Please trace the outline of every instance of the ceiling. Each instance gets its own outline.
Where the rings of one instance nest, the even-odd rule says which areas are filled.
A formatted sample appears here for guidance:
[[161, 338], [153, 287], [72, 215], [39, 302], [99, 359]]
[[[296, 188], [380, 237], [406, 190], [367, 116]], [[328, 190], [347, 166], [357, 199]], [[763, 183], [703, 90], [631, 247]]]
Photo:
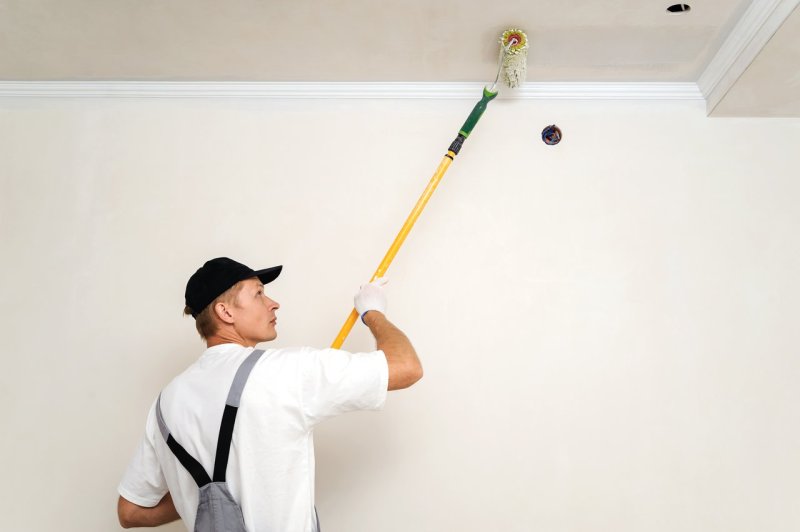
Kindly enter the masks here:
[[747, 116], [758, 110], [758, 115], [778, 117], [800, 116], [800, 8], [795, 8], [779, 29], [760, 52], [714, 110], [714, 116]]
[[[692, 3], [690, 12], [670, 15], [666, 9], [673, 1], [640, 0], [551, 2], [542, 0], [491, 2], [472, 0], [402, 0], [393, 3], [361, 0], [0, 0], [0, 81], [251, 81], [338, 82], [390, 81], [419, 82], [492, 81], [495, 75], [499, 34], [508, 27], [521, 27], [529, 36], [528, 80], [542, 82], [697, 82], [753, 3], [793, 3], [788, 0], [708, 0]], [[712, 114], [748, 116], [800, 116], [798, 73], [800, 66], [800, 13], [792, 14], [742, 75], [732, 81]]]

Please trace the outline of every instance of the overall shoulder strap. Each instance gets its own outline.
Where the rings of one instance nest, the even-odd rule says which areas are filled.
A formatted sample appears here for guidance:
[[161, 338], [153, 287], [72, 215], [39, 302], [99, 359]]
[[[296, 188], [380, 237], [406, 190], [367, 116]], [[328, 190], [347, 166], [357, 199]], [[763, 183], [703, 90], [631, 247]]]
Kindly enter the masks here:
[[256, 349], [246, 358], [237, 371], [230, 389], [224, 410], [218, 438], [213, 476], [213, 482], [225, 482], [226, 472], [235, 421], [243, 390], [253, 368], [265, 351]]
[[164, 421], [160, 405], [161, 397], [159, 393], [156, 408], [157, 419], [160, 431], [168, 446], [181, 464], [190, 474], [198, 485], [198, 487], [202, 487], [211, 482], [210, 477], [201, 464], [194, 458], [174, 439]]
[[[264, 352], [263, 350], [254, 350], [239, 367], [235, 376], [229, 392], [224, 411], [218, 440], [214, 473], [214, 481], [224, 481], [235, 419], [243, 390], [253, 366]], [[171, 434], [164, 420], [161, 408], [161, 394], [159, 394], [156, 406], [156, 413], [159, 429], [168, 446], [182, 466], [188, 471], [199, 487], [209, 484], [212, 480], [202, 465], [179, 444]]]

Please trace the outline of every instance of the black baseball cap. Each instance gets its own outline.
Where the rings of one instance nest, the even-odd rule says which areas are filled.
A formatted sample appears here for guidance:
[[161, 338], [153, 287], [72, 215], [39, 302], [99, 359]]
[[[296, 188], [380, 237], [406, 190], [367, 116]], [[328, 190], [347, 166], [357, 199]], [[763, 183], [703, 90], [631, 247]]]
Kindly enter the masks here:
[[186, 305], [192, 312], [194, 318], [219, 296], [238, 282], [248, 278], [257, 277], [266, 285], [278, 277], [282, 269], [282, 265], [256, 271], [227, 257], [219, 257], [208, 261], [192, 275], [186, 285], [185, 298]]

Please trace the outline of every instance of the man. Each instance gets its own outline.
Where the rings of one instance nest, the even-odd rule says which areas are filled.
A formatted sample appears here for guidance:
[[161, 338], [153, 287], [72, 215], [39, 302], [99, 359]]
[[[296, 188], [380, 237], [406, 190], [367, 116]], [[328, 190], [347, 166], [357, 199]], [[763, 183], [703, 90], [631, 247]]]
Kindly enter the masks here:
[[385, 318], [386, 300], [381, 281], [364, 285], [355, 297], [355, 308], [378, 342], [376, 352], [353, 354], [334, 349], [292, 348], [268, 349], [257, 359], [256, 344], [275, 339], [279, 304], [264, 294], [264, 286], [279, 276], [282, 266], [255, 271], [224, 256], [206, 262], [187, 282], [185, 313], [192, 315], [208, 348], [197, 361], [167, 385], [149, 411], [144, 437], [119, 486], [118, 516], [122, 527], [156, 526], [182, 518], [189, 530], [193, 530], [198, 509], [199, 485], [166, 441], [167, 433], [210, 474], [218, 460], [217, 439], [234, 377], [245, 359], [257, 360], [244, 386], [230, 444], [230, 454], [223, 472], [231, 496], [240, 507], [246, 531], [314, 532], [320, 529], [314, 505], [315, 467], [312, 428], [322, 420], [351, 411], [383, 409], [387, 391], [408, 388], [422, 377], [422, 366], [408, 338]]

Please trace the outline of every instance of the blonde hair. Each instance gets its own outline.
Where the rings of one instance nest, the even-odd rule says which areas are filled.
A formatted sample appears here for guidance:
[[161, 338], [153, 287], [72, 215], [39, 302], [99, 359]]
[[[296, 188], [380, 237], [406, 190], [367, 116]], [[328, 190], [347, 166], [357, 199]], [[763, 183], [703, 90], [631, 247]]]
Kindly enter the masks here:
[[[216, 316], [214, 308], [217, 303], [236, 304], [236, 299], [239, 293], [244, 286], [242, 280], [224, 292], [201, 311], [195, 318], [195, 322], [196, 328], [201, 338], [205, 340], [214, 335], [219, 329], [219, 320]], [[186, 305], [183, 312], [184, 315], [193, 315], [193, 310]]]

